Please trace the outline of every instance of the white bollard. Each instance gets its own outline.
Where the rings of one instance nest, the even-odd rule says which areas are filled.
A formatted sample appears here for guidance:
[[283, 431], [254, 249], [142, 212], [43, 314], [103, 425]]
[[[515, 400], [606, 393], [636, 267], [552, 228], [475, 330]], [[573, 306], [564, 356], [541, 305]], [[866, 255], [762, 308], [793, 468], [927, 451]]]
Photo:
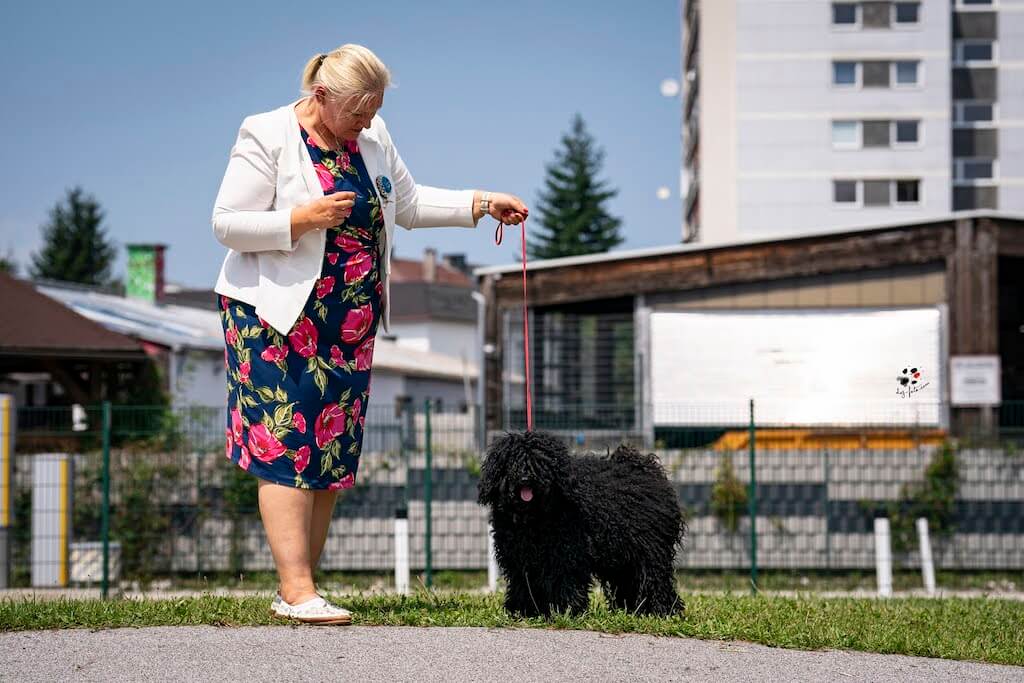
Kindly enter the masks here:
[[890, 538], [890, 524], [888, 518], [875, 518], [874, 523], [876, 566], [878, 592], [881, 597], [889, 597], [892, 593], [892, 564]]
[[395, 589], [400, 594], [408, 594], [410, 577], [409, 556], [409, 535], [407, 514], [406, 510], [397, 510], [395, 520]]
[[923, 579], [926, 591], [928, 595], [934, 595], [936, 590], [934, 569], [929, 536], [928, 522], [926, 518], [923, 517], [916, 519], [917, 533], [918, 531]]
[[497, 586], [498, 569], [494, 550], [493, 529], [489, 523], [487, 536], [488, 546], [488, 587], [490, 592], [496, 592]]

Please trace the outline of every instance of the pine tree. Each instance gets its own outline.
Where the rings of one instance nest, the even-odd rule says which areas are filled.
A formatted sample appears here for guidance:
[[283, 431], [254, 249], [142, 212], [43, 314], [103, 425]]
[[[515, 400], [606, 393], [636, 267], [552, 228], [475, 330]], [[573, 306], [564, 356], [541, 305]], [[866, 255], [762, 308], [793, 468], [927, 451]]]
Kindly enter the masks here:
[[65, 200], [56, 204], [51, 210], [48, 224], [41, 226], [44, 244], [40, 251], [32, 256], [31, 273], [32, 277], [100, 285], [109, 284], [112, 263], [115, 256], [115, 248], [108, 239], [101, 224], [104, 216], [99, 204], [78, 186], [67, 192]]
[[573, 118], [571, 132], [561, 138], [562, 147], [555, 152], [555, 161], [546, 166], [545, 187], [540, 193], [537, 207], [540, 225], [535, 240], [530, 240], [529, 251], [532, 257], [541, 259], [606, 252], [620, 244], [624, 240], [619, 234], [621, 220], [610, 215], [602, 205], [617, 194], [617, 190], [608, 189], [605, 183], [597, 179], [604, 157], [603, 151], [596, 147], [594, 140], [586, 130], [582, 117], [577, 113]]

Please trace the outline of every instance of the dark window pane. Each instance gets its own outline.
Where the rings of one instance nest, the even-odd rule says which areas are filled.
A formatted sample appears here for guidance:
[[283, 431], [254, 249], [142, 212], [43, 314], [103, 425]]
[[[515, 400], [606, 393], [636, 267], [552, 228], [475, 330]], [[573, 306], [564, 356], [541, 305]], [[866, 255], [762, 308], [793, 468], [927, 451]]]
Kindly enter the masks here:
[[862, 64], [863, 75], [862, 80], [864, 87], [888, 87], [890, 83], [890, 62], [886, 61], [865, 61]]
[[913, 143], [918, 141], [918, 121], [896, 121], [896, 142], [901, 143]]
[[898, 180], [896, 183], [896, 198], [898, 203], [915, 203], [919, 202], [919, 180]]
[[962, 49], [962, 54], [965, 61], [973, 60], [982, 61], [991, 61], [993, 56], [993, 47], [991, 43], [976, 43], [974, 44], [965, 44]]
[[865, 206], [886, 206], [890, 204], [890, 181], [886, 180], [868, 180], [864, 182], [864, 200], [863, 202]]
[[856, 62], [833, 62], [833, 83], [837, 85], [852, 85], [856, 83]]
[[963, 163], [963, 178], [968, 180], [973, 179], [985, 179], [993, 177], [993, 162], [990, 160], [984, 160], [980, 161], [967, 161]]
[[989, 5], [993, 4], [991, 0], [962, 0], [961, 4], [966, 5]]
[[863, 127], [863, 147], [890, 147], [890, 121], [864, 121], [862, 125]]
[[918, 81], [918, 62], [914, 61], [901, 61], [896, 63], [896, 79], [897, 83], [906, 85], [909, 84], [916, 84]]
[[906, 23], [917, 23], [919, 20], [919, 14], [920, 4], [916, 2], [898, 2], [896, 5], [896, 22], [901, 24]]
[[842, 25], [850, 25], [856, 23], [856, 13], [857, 7], [855, 3], [837, 3], [832, 3], [832, 18], [833, 24]]
[[887, 28], [890, 26], [891, 8], [891, 2], [864, 2], [861, 4], [862, 24], [865, 28]]
[[849, 203], [856, 202], [856, 181], [840, 180], [834, 181], [834, 202]]
[[993, 105], [989, 104], [968, 104], [963, 106], [963, 119], [965, 122], [988, 121], [993, 121]]

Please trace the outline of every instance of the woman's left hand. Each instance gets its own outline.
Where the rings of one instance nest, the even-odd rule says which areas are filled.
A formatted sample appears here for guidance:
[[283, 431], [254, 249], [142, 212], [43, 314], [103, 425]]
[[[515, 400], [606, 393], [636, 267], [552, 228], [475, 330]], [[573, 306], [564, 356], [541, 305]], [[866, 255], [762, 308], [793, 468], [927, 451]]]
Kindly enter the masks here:
[[516, 196], [509, 194], [493, 192], [490, 197], [489, 215], [506, 225], [519, 225], [528, 215], [528, 209], [524, 203]]

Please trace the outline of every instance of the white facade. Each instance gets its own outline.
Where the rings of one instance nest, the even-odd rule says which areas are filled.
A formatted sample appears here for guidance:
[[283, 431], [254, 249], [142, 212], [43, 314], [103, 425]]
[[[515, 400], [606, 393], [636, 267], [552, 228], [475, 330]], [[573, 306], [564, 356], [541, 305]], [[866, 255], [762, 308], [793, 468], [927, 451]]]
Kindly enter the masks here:
[[[1024, 1], [954, 8], [951, 0], [882, 3], [826, 2], [819, 0], [719, 0], [683, 4], [684, 50], [684, 105], [684, 185], [690, 193], [684, 212], [684, 235], [695, 232], [697, 241], [708, 244], [844, 229], [869, 224], [917, 221], [948, 213], [973, 202], [1004, 211], [1020, 210], [1024, 200], [1024, 90]], [[953, 39], [955, 11], [996, 13], [959, 24], [959, 30], [986, 36], [995, 21], [999, 39]], [[958, 108], [971, 103], [993, 108], [995, 120], [955, 124]], [[954, 84], [957, 71], [970, 70], [968, 88], [982, 93], [979, 100], [967, 100]], [[995, 140], [965, 130], [956, 145], [954, 128], [999, 129]], [[871, 13], [889, 5], [888, 27], [872, 27]], [[836, 6], [845, 6], [856, 22], [850, 25], [836, 20]], [[994, 93], [987, 85], [992, 68], [996, 70]], [[953, 198], [958, 185], [971, 195]], [[897, 22], [897, 10], [902, 18], [916, 15], [916, 21]], [[992, 59], [976, 58], [990, 51]], [[995, 186], [995, 192], [976, 189]]]

